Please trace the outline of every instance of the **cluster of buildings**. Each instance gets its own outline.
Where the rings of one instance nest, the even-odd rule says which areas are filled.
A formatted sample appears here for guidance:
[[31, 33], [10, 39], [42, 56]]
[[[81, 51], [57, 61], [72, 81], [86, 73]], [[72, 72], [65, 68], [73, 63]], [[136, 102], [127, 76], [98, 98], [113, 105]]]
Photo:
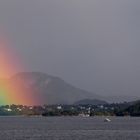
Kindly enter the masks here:
[[14, 105], [9, 105], [1, 106], [0, 109], [0, 115], [35, 115], [52, 116], [84, 116], [89, 117], [87, 116], [104, 115], [115, 115], [118, 109], [119, 111], [121, 107], [125, 105], [121, 104], [107, 104], [105, 105], [50, 105], [36, 106], [32, 106]]

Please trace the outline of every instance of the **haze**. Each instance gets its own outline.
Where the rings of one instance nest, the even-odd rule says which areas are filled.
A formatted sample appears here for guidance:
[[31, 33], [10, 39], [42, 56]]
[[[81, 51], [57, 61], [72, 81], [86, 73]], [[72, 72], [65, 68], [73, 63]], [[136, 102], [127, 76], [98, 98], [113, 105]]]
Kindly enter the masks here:
[[95, 93], [104, 96], [117, 96], [119, 95], [136, 96], [140, 97], [140, 54], [139, 56], [140, 48], [140, 1], [138, 0], [0, 0], [0, 19], [1, 35], [3, 31], [11, 38], [14, 45], [10, 46], [17, 51], [21, 55], [22, 59], [26, 65], [24, 71], [38, 71], [43, 72], [60, 77], [66, 81], [78, 87]]

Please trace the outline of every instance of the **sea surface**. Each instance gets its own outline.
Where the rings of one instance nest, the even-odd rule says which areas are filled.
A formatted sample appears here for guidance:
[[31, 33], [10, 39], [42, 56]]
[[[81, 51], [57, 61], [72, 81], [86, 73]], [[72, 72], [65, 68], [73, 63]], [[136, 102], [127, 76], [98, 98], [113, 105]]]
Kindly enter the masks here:
[[88, 118], [80, 117], [0, 117], [0, 140], [140, 140], [140, 118], [124, 117], [110, 117], [111, 121], [112, 122], [104, 122], [105, 117], [86, 117]]

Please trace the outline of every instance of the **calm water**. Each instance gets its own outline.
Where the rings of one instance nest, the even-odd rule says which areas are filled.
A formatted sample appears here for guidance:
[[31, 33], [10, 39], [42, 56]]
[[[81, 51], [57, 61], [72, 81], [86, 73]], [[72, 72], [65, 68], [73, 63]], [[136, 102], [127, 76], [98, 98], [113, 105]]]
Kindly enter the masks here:
[[45, 117], [47, 118], [39, 117], [0, 117], [0, 140], [140, 140], [140, 118], [135, 118], [127, 117], [123, 118], [119, 117], [113, 117], [111, 118], [112, 122], [104, 122], [104, 117], [81, 118], [79, 117]]

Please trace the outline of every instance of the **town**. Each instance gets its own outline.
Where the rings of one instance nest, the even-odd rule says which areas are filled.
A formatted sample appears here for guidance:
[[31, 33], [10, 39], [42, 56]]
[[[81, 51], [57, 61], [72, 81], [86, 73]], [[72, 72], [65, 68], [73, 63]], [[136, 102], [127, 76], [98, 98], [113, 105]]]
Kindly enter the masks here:
[[[136, 110], [137, 106], [139, 106], [139, 102], [133, 103], [124, 102], [122, 103], [117, 103], [107, 104], [101, 105], [103, 104], [97, 105], [89, 105], [91, 104], [83, 105], [52, 105], [34, 106], [15, 105], [8, 105], [0, 106], [0, 115], [3, 116], [21, 115], [28, 116], [81, 116], [85, 117], [96, 116], [125, 116], [129, 115], [132, 116], [139, 116], [139, 109], [136, 114]], [[131, 112], [133, 111], [131, 110], [135, 110], [135, 111]], [[135, 114], [133, 113], [134, 112], [135, 112]]]

